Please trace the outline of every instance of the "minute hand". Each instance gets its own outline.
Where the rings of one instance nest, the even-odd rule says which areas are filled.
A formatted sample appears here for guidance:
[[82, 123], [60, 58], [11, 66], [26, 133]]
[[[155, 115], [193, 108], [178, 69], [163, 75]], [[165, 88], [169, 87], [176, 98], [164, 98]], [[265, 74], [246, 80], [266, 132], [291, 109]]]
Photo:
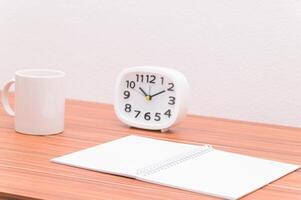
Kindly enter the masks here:
[[151, 98], [158, 95], [163, 93], [167, 91], [166, 90], [162, 90], [164, 91], [161, 91], [150, 96]]

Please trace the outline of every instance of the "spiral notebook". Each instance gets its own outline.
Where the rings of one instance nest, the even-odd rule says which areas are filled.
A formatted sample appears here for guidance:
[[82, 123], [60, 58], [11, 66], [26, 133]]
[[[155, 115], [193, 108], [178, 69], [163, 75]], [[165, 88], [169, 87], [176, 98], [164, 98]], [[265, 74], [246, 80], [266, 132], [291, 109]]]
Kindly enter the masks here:
[[119, 175], [133, 178], [148, 182], [190, 191], [219, 197], [229, 199], [237, 199], [264, 186], [277, 179], [299, 168], [299, 166], [295, 165], [252, 157], [223, 151], [215, 149], [209, 145], [200, 146], [166, 141], [131, 135], [122, 138], [73, 153], [50, 160], [54, 162], [101, 172]]

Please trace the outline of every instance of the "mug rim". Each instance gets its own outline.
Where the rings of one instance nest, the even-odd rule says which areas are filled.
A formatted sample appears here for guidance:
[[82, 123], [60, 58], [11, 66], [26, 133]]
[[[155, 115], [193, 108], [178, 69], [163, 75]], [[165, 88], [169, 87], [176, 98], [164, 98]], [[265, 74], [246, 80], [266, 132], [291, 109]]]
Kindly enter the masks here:
[[[58, 78], [63, 77], [65, 76], [65, 72], [57, 70], [51, 69], [20, 69], [22, 70], [17, 70], [15, 73], [16, 76], [28, 78]], [[47, 75], [48, 74], [39, 75], [35, 74], [38, 72], [39, 73], [50, 73]]]

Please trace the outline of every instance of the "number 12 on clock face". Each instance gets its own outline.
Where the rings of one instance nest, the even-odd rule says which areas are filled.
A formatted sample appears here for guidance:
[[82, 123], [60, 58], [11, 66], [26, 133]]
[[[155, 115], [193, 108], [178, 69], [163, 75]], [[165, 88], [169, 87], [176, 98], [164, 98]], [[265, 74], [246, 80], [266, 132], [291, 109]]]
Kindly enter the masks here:
[[115, 104], [114, 102], [115, 111], [119, 119], [130, 126], [153, 130], [160, 130], [165, 131], [179, 120], [183, 115], [186, 110], [185, 106], [188, 87], [188, 83], [183, 75], [177, 71], [166, 68], [158, 67], [133, 67], [125, 70], [120, 74], [117, 80], [115, 92]]

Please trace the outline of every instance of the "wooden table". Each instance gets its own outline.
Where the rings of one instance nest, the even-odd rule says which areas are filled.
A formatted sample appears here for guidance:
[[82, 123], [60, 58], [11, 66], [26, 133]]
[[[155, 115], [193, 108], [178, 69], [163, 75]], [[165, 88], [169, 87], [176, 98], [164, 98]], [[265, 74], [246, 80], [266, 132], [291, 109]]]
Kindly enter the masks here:
[[[21, 199], [60, 199], [65, 200], [70, 199], [74, 200], [81, 199], [85, 200], [98, 199], [180, 199], [216, 199], [216, 198], [148, 183], [123, 177], [100, 173], [53, 163], [49, 163], [49, 159], [85, 148], [116, 139], [131, 134], [150, 136], [155, 138], [194, 144], [210, 144], [219, 149], [234, 152], [301, 165], [301, 129], [242, 122], [204, 117], [190, 116], [167, 134], [153, 131], [146, 131], [128, 128], [117, 119], [111, 105], [100, 104], [96, 103], [68, 100], [66, 107], [65, 133], [52, 136], [32, 136], [15, 133], [13, 126], [13, 118], [6, 115], [0, 107], [0, 199], [16, 198]], [[301, 199], [301, 170], [298, 170], [245, 197], [244, 199]]]

